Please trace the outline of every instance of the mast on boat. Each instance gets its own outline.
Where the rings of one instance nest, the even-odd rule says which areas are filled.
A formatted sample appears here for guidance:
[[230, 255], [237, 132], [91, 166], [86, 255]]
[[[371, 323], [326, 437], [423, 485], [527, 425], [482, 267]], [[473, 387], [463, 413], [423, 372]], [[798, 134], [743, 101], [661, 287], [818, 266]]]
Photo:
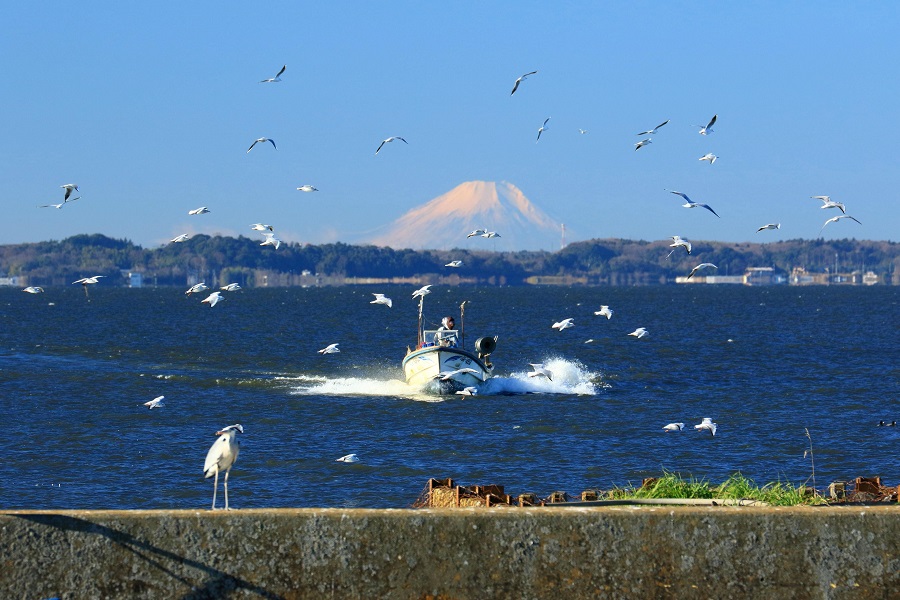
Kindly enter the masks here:
[[418, 320], [417, 339], [417, 349], [422, 348], [424, 344], [423, 329], [423, 311], [424, 295], [421, 294], [419, 304]]

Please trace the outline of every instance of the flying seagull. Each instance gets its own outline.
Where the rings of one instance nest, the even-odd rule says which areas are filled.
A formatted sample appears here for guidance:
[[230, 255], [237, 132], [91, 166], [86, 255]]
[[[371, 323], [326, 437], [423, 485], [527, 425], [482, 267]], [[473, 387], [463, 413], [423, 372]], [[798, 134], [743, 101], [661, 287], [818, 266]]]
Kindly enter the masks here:
[[60, 187], [65, 189], [64, 202], [68, 201], [73, 191], [79, 191], [78, 184], [64, 184]]
[[219, 291], [214, 291], [216, 292], [211, 293], [208, 297], [201, 301], [201, 303], [208, 303], [211, 308], [216, 305], [220, 301], [224, 299], [224, 298]]
[[648, 138], [647, 138], [635, 144], [635, 151], [636, 151], [643, 147], [652, 143], [652, 139]]
[[21, 291], [28, 293], [33, 294], [43, 293], [44, 291], [45, 290], [41, 287], [37, 286], [30, 286], [25, 288]]
[[545, 368], [542, 363], [530, 363], [530, 365], [534, 370], [528, 373], [528, 377], [537, 377], [541, 376], [545, 377], [552, 382], [552, 372]]
[[463, 263], [461, 260], [455, 260], [444, 265], [445, 267], [449, 267], [456, 268], [460, 267]]
[[273, 227], [270, 225], [259, 223], [257, 223], [250, 226], [252, 230], [263, 231], [267, 230], [269, 231], [273, 231]]
[[501, 235], [495, 232], [491, 231], [487, 231], [483, 233], [482, 232], [481, 237], [490, 238], [501, 237]]
[[89, 277], [80, 279], [76, 281], [72, 282], [72, 284], [81, 284], [85, 286], [89, 284], [94, 284], [98, 283], [98, 279], [106, 276], [100, 275]]
[[566, 329], [574, 326], [574, 318], [567, 318], [559, 322], [555, 322], [551, 327], [560, 331], [560, 332]]
[[467, 239], [472, 237], [475, 236], [480, 236], [485, 233], [486, 233], [486, 229], [476, 229], [471, 232], [467, 235]]
[[148, 407], [149, 409], [160, 408], [166, 405], [162, 402], [165, 397], [163, 394], [163, 396], [159, 396], [147, 402], [143, 403], [143, 405]]
[[63, 203], [55, 204], [39, 205], [38, 207], [50, 207], [58, 209], [60, 209], [65, 205], [71, 202], [72, 202], [76, 201], [80, 199], [80, 195], [79, 197], [76, 197], [69, 200], [64, 200], [64, 202]]
[[649, 335], [649, 332], [643, 327], [639, 327], [634, 331], [628, 334], [629, 336], [633, 336], [639, 339]]
[[670, 237], [673, 239], [673, 243], [668, 245], [674, 249], [665, 257], [668, 259], [670, 255], [676, 251], [678, 247], [684, 247], [687, 252], [687, 254], [691, 254], [692, 248], [691, 243], [687, 240], [677, 235]]
[[456, 395], [463, 395], [472, 396], [477, 395], [477, 388], [475, 387], [469, 386], [455, 392]]
[[820, 234], [829, 223], [836, 222], [842, 219], [851, 219], [857, 223], [862, 224], [857, 219], [849, 215], [842, 214], [831, 218], [825, 221], [820, 232]]
[[286, 69], [286, 65], [284, 65], [276, 75], [275, 77], [271, 78], [265, 79], [259, 82], [260, 83], [277, 82], [281, 82], [280, 76], [284, 73]]
[[418, 297], [423, 297], [431, 292], [429, 288], [434, 284], [429, 284], [424, 286], [413, 292], [412, 296], [413, 298]]
[[392, 307], [392, 302], [391, 298], [387, 297], [383, 294], [379, 293], [373, 293], [375, 299], [369, 303], [378, 304], [383, 304], [388, 306], [389, 308]]
[[690, 200], [688, 196], [682, 192], [666, 190], [672, 193], [680, 196], [686, 200], [686, 204], [681, 205], [686, 208], [692, 208], [701, 207], [705, 208], [711, 212], [718, 217], [720, 216], [708, 205], [700, 203], [696, 203]]
[[298, 190], [304, 192], [314, 192], [318, 191], [318, 189], [311, 185], [306, 184], [296, 188]]
[[670, 121], [668, 120], [667, 120], [662, 123], [653, 128], [653, 129], [641, 132], [635, 135], [641, 136], [646, 135], [653, 135], [657, 133], [657, 130], [665, 125]]
[[706, 135], [713, 132], [712, 126], [714, 125], [717, 119], [717, 115], [714, 115], [706, 126], [698, 125], [696, 126], [701, 128], [699, 132], [701, 135]]
[[762, 227], [758, 228], [757, 232], [760, 232], [764, 230], [775, 229], [780, 229], [781, 226], [780, 223], [771, 223], [769, 224], [763, 225]]
[[713, 268], [717, 269], [718, 267], [712, 263], [701, 263], [693, 268], [689, 273], [688, 278], [691, 278], [698, 270], [706, 268]]
[[340, 351], [338, 347], [339, 343], [330, 344], [324, 348], [317, 351], [319, 353], [323, 354], [339, 353]]
[[405, 139], [399, 136], [392, 136], [383, 140], [376, 150], [375, 155], [377, 155], [383, 146], [387, 143], [393, 142], [394, 140], [398, 140], [402, 141], [406, 144], [409, 144]]
[[694, 426], [696, 430], [700, 431], [707, 430], [711, 433], [712, 436], [715, 436], [717, 429], [717, 424], [713, 422], [711, 418], [705, 417], [707, 418], [703, 418], [701, 423]]
[[274, 233], [269, 232], [264, 234], [266, 239], [259, 245], [263, 246], [268, 245], [272, 245], [277, 250], [280, 246], [281, 240], [276, 237]]
[[844, 214], [846, 213], [844, 204], [839, 202], [834, 201], [833, 202], [829, 196], [814, 196], [810, 198], [822, 200], [823, 204], [820, 208], [825, 209], [834, 208], [838, 208]]
[[237, 432], [243, 433], [243, 428], [239, 423], [224, 428], [216, 433], [218, 437], [209, 450], [205, 460], [204, 469], [204, 477], [208, 478], [214, 475], [214, 491], [212, 507], [215, 511], [216, 495], [218, 484], [218, 476], [221, 471], [225, 472], [224, 484], [225, 504], [225, 510], [229, 510], [228, 495], [228, 479], [230, 471], [239, 454], [240, 444], [235, 438]]
[[448, 381], [452, 379], [454, 375], [465, 374], [472, 374], [477, 376], [480, 373], [475, 369], [466, 367], [447, 372], [440, 372], [438, 375], [434, 376], [434, 379], [439, 379], [442, 381]]
[[543, 123], [543, 125], [538, 129], [538, 133], [536, 141], [536, 143], [538, 142], [540, 138], [542, 133], [547, 129], [548, 129], [547, 124], [549, 121], [551, 117], [548, 117]]
[[703, 156], [698, 159], [698, 160], [702, 161], [707, 160], [711, 166], [715, 161], [719, 157], [711, 153], [708, 153]]
[[360, 459], [358, 458], [357, 454], [353, 453], [338, 458], [335, 462], [339, 462], [352, 463], [359, 462]]
[[277, 147], [272, 139], [271, 139], [263, 137], [255, 140], [248, 149], [246, 153], [249, 153], [257, 143], [261, 143], [270, 142], [277, 151]]
[[537, 73], [539, 71], [534, 71], [525, 74], [517, 78], [515, 82], [512, 90], [510, 95], [513, 95], [517, 90], [521, 82], [525, 80], [529, 76]]
[[190, 210], [187, 215], [199, 215], [209, 213], [210, 211], [207, 207], [203, 206], [205, 207], [200, 207], [196, 209]]
[[198, 293], [209, 289], [205, 282], [201, 282], [194, 285], [185, 292], [186, 295], [190, 295], [194, 293]]
[[671, 423], [666, 425], [662, 429], [667, 432], [677, 431], [681, 431], [684, 427], [684, 423], [678, 422], [680, 423]]
[[170, 240], [171, 243], [178, 243], [183, 242], [190, 238], [190, 234], [182, 234]]
[[237, 291], [241, 289], [242, 289], [240, 285], [236, 283], [231, 283], [224, 286], [220, 287], [220, 290], [232, 292], [230, 291]]
[[608, 305], [601, 305], [600, 310], [594, 312], [595, 315], [600, 316], [606, 316], [607, 320], [611, 319], [613, 312]]
[[579, 133], [583, 135], [584, 134], [588, 133], [588, 131], [584, 129], [578, 128]]

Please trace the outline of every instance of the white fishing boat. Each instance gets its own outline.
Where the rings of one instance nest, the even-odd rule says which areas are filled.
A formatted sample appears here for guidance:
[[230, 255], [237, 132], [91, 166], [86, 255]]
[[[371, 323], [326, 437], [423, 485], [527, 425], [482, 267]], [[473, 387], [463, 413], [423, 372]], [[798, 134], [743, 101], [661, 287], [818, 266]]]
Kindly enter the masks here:
[[416, 349], [408, 348], [402, 364], [407, 384], [424, 390], [431, 393], [450, 394], [468, 387], [478, 387], [491, 377], [494, 365], [490, 362], [490, 356], [496, 347], [497, 337], [481, 337], [475, 341], [474, 350], [465, 349], [464, 320], [465, 301], [461, 306], [460, 323], [461, 329], [447, 327], [446, 319], [443, 327], [436, 329], [423, 329], [422, 310], [424, 297], [421, 297], [419, 307], [419, 320]]

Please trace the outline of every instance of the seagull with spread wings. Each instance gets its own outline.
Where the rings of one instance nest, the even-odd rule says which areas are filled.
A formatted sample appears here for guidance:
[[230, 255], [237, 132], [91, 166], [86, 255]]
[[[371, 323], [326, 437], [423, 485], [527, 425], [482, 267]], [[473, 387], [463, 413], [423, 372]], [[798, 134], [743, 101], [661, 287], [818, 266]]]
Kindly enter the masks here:
[[280, 82], [282, 81], [280, 77], [286, 70], [286, 65], [283, 66], [278, 73], [277, 73], [275, 77], [262, 80], [258, 83]]
[[827, 219], [820, 230], [820, 234], [829, 223], [836, 222], [842, 219], [850, 219], [860, 224], [863, 224], [855, 218], [849, 215], [843, 214]]
[[275, 144], [274, 140], [264, 137], [262, 137], [255, 140], [248, 149], [247, 152], [248, 154], [252, 150], [257, 143], [261, 143], [270, 142], [277, 151], [277, 147]]
[[377, 155], [386, 143], [390, 143], [396, 140], [399, 140], [403, 142], [408, 145], [408, 142], [403, 138], [399, 136], [392, 136], [383, 140], [380, 144], [376, 150], [375, 155]]
[[693, 268], [690, 272], [688, 276], [690, 279], [698, 271], [702, 269], [709, 268], [713, 268], [717, 269], [718, 267], [712, 263], [701, 263]]
[[536, 141], [536, 143], [538, 142], [543, 132], [548, 129], [547, 125], [551, 117], [547, 117], [544, 122], [542, 126], [538, 129], [538, 133]]
[[657, 133], [657, 130], [665, 125], [670, 121], [668, 120], [667, 120], [662, 123], [653, 128], [653, 129], [641, 132], [635, 135], [641, 136], [646, 135], [653, 135]]
[[538, 73], [538, 71], [534, 71], [525, 74], [521, 76], [516, 79], [510, 95], [513, 95], [517, 90], [521, 82], [525, 80], [529, 76]]
[[677, 191], [665, 190], [681, 197], [686, 200], [686, 204], [681, 205], [686, 208], [691, 208], [702, 207], [712, 212], [715, 216], [720, 217], [709, 205], [700, 203], [696, 203], [690, 200], [690, 198], [685, 194], [681, 192]]
[[714, 125], [717, 119], [717, 115], [714, 115], [711, 119], [706, 126], [698, 125], [696, 126], [700, 128], [699, 133], [702, 135], [706, 135], [713, 132], [712, 126]]

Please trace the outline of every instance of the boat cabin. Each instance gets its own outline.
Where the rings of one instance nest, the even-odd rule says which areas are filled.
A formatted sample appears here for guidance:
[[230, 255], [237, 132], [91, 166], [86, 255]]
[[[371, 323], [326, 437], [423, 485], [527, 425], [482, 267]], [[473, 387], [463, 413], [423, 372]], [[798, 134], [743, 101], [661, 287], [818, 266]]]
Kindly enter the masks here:
[[432, 346], [456, 348], [459, 344], [459, 330], [439, 329], [437, 330], [424, 330], [423, 335], [423, 343], [421, 347], [432, 347]]

